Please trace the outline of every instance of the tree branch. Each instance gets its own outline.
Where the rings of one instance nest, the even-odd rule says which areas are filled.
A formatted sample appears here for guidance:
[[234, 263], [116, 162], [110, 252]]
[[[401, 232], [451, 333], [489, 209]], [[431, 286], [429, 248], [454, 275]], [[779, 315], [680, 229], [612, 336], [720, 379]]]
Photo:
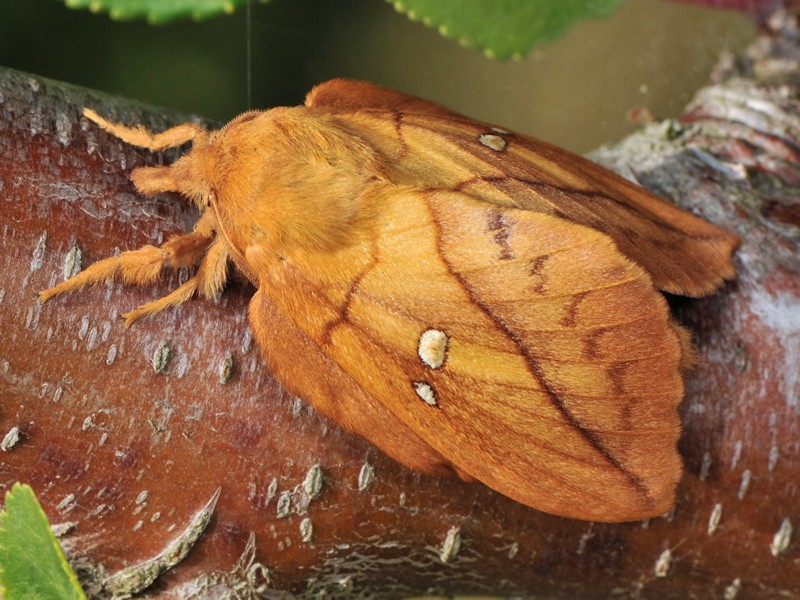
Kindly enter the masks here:
[[[1, 454], [0, 489], [18, 480], [32, 484], [53, 523], [69, 525], [61, 540], [91, 594], [105, 596], [154, 583], [148, 595], [217, 597], [225, 590], [241, 594], [285, 591], [301, 595], [398, 597], [426, 592], [532, 594], [562, 598], [784, 597], [800, 593], [800, 441], [800, 262], [798, 30], [786, 15], [771, 19], [771, 26], [744, 57], [726, 59], [716, 74], [717, 82], [700, 91], [681, 119], [654, 125], [594, 157], [674, 201], [741, 235], [737, 281], [709, 299], [675, 302], [678, 319], [693, 329], [699, 364], [688, 374], [681, 446], [687, 468], [674, 513], [645, 523], [595, 524], [552, 517], [513, 502], [480, 485], [425, 477], [408, 471], [285, 393], [264, 368], [245, 321], [250, 288], [236, 283], [216, 302], [196, 300], [125, 330], [118, 314], [171, 290], [186, 273], [172, 274], [153, 289], [101, 287], [39, 305], [35, 293], [98, 259], [188, 230], [197, 214], [178, 197], [140, 198], [127, 178], [133, 166], [173, 160], [133, 149], [91, 126], [79, 115], [86, 104], [115, 120], [161, 129], [185, 118], [12, 71], [0, 71], [0, 194], [3, 224], [0, 287], [0, 437], [16, 426], [21, 436]], [[208, 528], [200, 527], [216, 491], [220, 491]], [[189, 552], [181, 561], [175, 549], [182, 544]]]

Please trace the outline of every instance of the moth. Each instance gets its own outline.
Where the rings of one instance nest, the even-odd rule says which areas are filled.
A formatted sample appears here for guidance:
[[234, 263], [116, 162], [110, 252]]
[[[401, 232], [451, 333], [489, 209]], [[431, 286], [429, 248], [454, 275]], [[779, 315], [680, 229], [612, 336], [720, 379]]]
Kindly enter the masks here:
[[84, 116], [123, 141], [155, 152], [191, 142], [192, 148], [170, 166], [136, 168], [130, 176], [140, 194], [177, 192], [196, 205], [201, 214], [192, 232], [97, 262], [72, 278], [40, 293], [41, 300], [114, 278], [139, 286], [155, 282], [164, 268], [196, 266], [195, 275], [171, 293], [124, 314], [126, 325], [197, 296], [213, 297], [225, 286], [231, 264], [258, 288], [249, 304], [249, 322], [267, 365], [288, 391], [310, 401], [320, 412], [369, 440], [397, 461], [424, 473], [478, 481], [517, 501], [557, 516], [607, 522], [637, 520], [666, 513], [674, 504], [683, 464], [676, 446], [681, 430], [678, 408], [684, 393], [682, 371], [690, 354], [688, 333], [673, 321], [661, 291], [695, 297], [709, 294], [735, 275], [731, 260], [737, 237], [674, 206], [592, 162], [544, 142], [462, 116], [437, 104], [368, 83], [336, 79], [313, 88], [303, 106], [246, 112], [215, 132], [187, 123], [159, 133], [112, 123], [86, 108]]

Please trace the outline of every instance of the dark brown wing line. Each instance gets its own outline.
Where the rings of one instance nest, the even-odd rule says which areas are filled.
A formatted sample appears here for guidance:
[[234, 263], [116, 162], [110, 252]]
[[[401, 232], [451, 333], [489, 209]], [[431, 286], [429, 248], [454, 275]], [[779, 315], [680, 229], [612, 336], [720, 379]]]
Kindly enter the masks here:
[[[617, 469], [624, 473], [636, 488], [640, 490], [649, 505], [652, 505], [652, 498], [646, 486], [634, 475], [628, 472], [603, 445], [594, 434], [579, 422], [566, 408], [561, 400], [548, 384], [546, 385], [544, 376], [534, 358], [528, 355], [519, 341], [486, 307], [477, 300], [464, 280], [454, 271], [449, 263], [443, 258], [443, 262], [448, 270], [464, 287], [472, 302], [482, 310], [515, 344], [525, 356], [532, 374], [544, 386], [551, 401], [572, 426], [579, 430], [589, 443]], [[379, 337], [374, 336], [370, 330], [349, 319], [349, 308], [355, 296], [359, 294], [361, 281], [381, 262], [376, 243], [372, 242], [372, 253], [375, 259], [360, 272], [350, 285], [336, 317], [326, 324], [321, 337], [324, 348], [331, 344], [333, 332], [338, 328], [346, 325], [357, 330], [385, 353], [391, 356], [395, 351], [385, 345]], [[572, 455], [556, 447], [548, 445], [548, 451], [568, 457]], [[440, 238], [437, 227], [437, 246]], [[396, 310], [397, 306], [390, 307]]]
[[[638, 215], [642, 218], [662, 229], [681, 235], [686, 237], [686, 232], [679, 228], [675, 227], [669, 222], [654, 218], [651, 214], [642, 211], [635, 205], [625, 202], [598, 189], [590, 190], [582, 190], [560, 186], [515, 176], [500, 176], [482, 177], [478, 176], [460, 183], [455, 187], [453, 191], [461, 191], [470, 186], [480, 182], [486, 182], [502, 190], [498, 184], [505, 181], [517, 181], [532, 189], [537, 190], [544, 198], [548, 198], [548, 192], [554, 192], [566, 196], [577, 196], [589, 199], [595, 199], [599, 198], [610, 202]], [[575, 222], [570, 216], [558, 210], [557, 204], [550, 202], [558, 212], [557, 216], [570, 221]], [[709, 236], [694, 235], [693, 239], [712, 240], [719, 236], [707, 235]], [[587, 205], [583, 205], [585, 209], [589, 211], [599, 219], [600, 217]]]
[[326, 323], [321, 336], [322, 345], [327, 347], [331, 342], [333, 333], [339, 326], [347, 324], [354, 325], [349, 319], [350, 307], [364, 277], [380, 263], [376, 242], [373, 240], [370, 245], [371, 249], [370, 254], [373, 258], [367, 266], [354, 278], [345, 294], [344, 302], [337, 309], [338, 314], [336, 318]]
[[[551, 190], [566, 196], [582, 196], [588, 198], [602, 198], [638, 215], [643, 219], [662, 229], [684, 236], [688, 235], [685, 231], [675, 227], [670, 223], [642, 210], [637, 206], [612, 195], [602, 189], [593, 182], [594, 178], [589, 174], [595, 187], [590, 191], [578, 190], [571, 187], [564, 187], [512, 175], [493, 177], [475, 177], [474, 179], [462, 182], [457, 186], [457, 190], [476, 181], [485, 181], [492, 184], [505, 180], [516, 180], [534, 189], [541, 190]], [[425, 128], [416, 123], [408, 124], [401, 120], [399, 124], [400, 128], [409, 127], [423, 128], [430, 135], [440, 136], [446, 143], [457, 145], [461, 150], [472, 154], [483, 152], [487, 158], [487, 164], [492, 164], [499, 159], [494, 151], [482, 147], [472, 139], [441, 132], [433, 128]], [[531, 151], [536, 152], [534, 148], [529, 147], [526, 137], [512, 132], [505, 136], [509, 144], [518, 144]], [[693, 239], [712, 240], [720, 236], [713, 236], [693, 235]], [[587, 204], [583, 207], [600, 219], [601, 215], [596, 214], [591, 205]], [[476, 125], [472, 122], [467, 122], [472, 129]], [[571, 220], [568, 215], [562, 217]]]
[[453, 266], [446, 258], [442, 248], [442, 241], [441, 231], [430, 203], [426, 201], [427, 208], [431, 213], [436, 233], [438, 253], [450, 274], [460, 283], [474, 305], [480, 309], [507, 337], [516, 347], [520, 355], [524, 357], [527, 369], [537, 382], [541, 384], [550, 402], [571, 426], [576, 429], [585, 440], [611, 465], [625, 476], [632, 485], [640, 491], [649, 506], [654, 506], [655, 503], [648, 488], [638, 476], [626, 469], [591, 429], [587, 428], [566, 406], [563, 400], [547, 379], [537, 359], [528, 352], [525, 346], [517, 335], [483, 303], [479, 299], [467, 281]]

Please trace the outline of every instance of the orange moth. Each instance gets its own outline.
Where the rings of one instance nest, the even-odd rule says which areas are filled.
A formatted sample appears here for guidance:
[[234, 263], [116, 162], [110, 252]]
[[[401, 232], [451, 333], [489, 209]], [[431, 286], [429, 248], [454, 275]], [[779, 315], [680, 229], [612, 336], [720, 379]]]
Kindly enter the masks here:
[[170, 294], [125, 314], [126, 323], [183, 303], [196, 294], [211, 298], [224, 287], [230, 262], [258, 288], [249, 306], [249, 322], [268, 366], [289, 391], [311, 401], [320, 412], [361, 435], [403, 464], [425, 473], [479, 481], [509, 497], [543, 511], [572, 518], [611, 522], [644, 519], [671, 509], [683, 466], [676, 446], [681, 429], [678, 410], [684, 391], [681, 366], [688, 362], [688, 333], [672, 321], [662, 291], [695, 297], [711, 293], [735, 274], [730, 260], [738, 238], [679, 209], [589, 161], [541, 141], [466, 118], [433, 103], [367, 83], [335, 79], [312, 89], [303, 106], [246, 112], [215, 132], [187, 123], [159, 133], [112, 123], [86, 108], [85, 116], [122, 141], [155, 151], [192, 142], [192, 149], [170, 166], [135, 168], [130, 179], [143, 195], [177, 191], [195, 204], [201, 215], [192, 233], [103, 260], [41, 294], [41, 300], [114, 278], [139, 286], [155, 281], [164, 267], [197, 266], [194, 276]]

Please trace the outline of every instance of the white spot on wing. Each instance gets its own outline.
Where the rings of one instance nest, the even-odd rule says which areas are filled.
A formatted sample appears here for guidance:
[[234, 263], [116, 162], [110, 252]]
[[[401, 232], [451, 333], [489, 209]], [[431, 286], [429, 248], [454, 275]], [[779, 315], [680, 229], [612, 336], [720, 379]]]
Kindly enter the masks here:
[[424, 402], [431, 406], [437, 406], [437, 402], [433, 388], [429, 384], [421, 382], [413, 382], [413, 386], [416, 393]]
[[481, 144], [495, 151], [501, 152], [505, 150], [507, 146], [507, 142], [503, 138], [498, 135], [494, 134], [481, 134], [478, 139]]
[[425, 364], [433, 369], [437, 369], [441, 367], [446, 357], [446, 352], [448, 340], [448, 336], [442, 331], [434, 329], [429, 329], [422, 333], [419, 341], [418, 354], [424, 364]]

